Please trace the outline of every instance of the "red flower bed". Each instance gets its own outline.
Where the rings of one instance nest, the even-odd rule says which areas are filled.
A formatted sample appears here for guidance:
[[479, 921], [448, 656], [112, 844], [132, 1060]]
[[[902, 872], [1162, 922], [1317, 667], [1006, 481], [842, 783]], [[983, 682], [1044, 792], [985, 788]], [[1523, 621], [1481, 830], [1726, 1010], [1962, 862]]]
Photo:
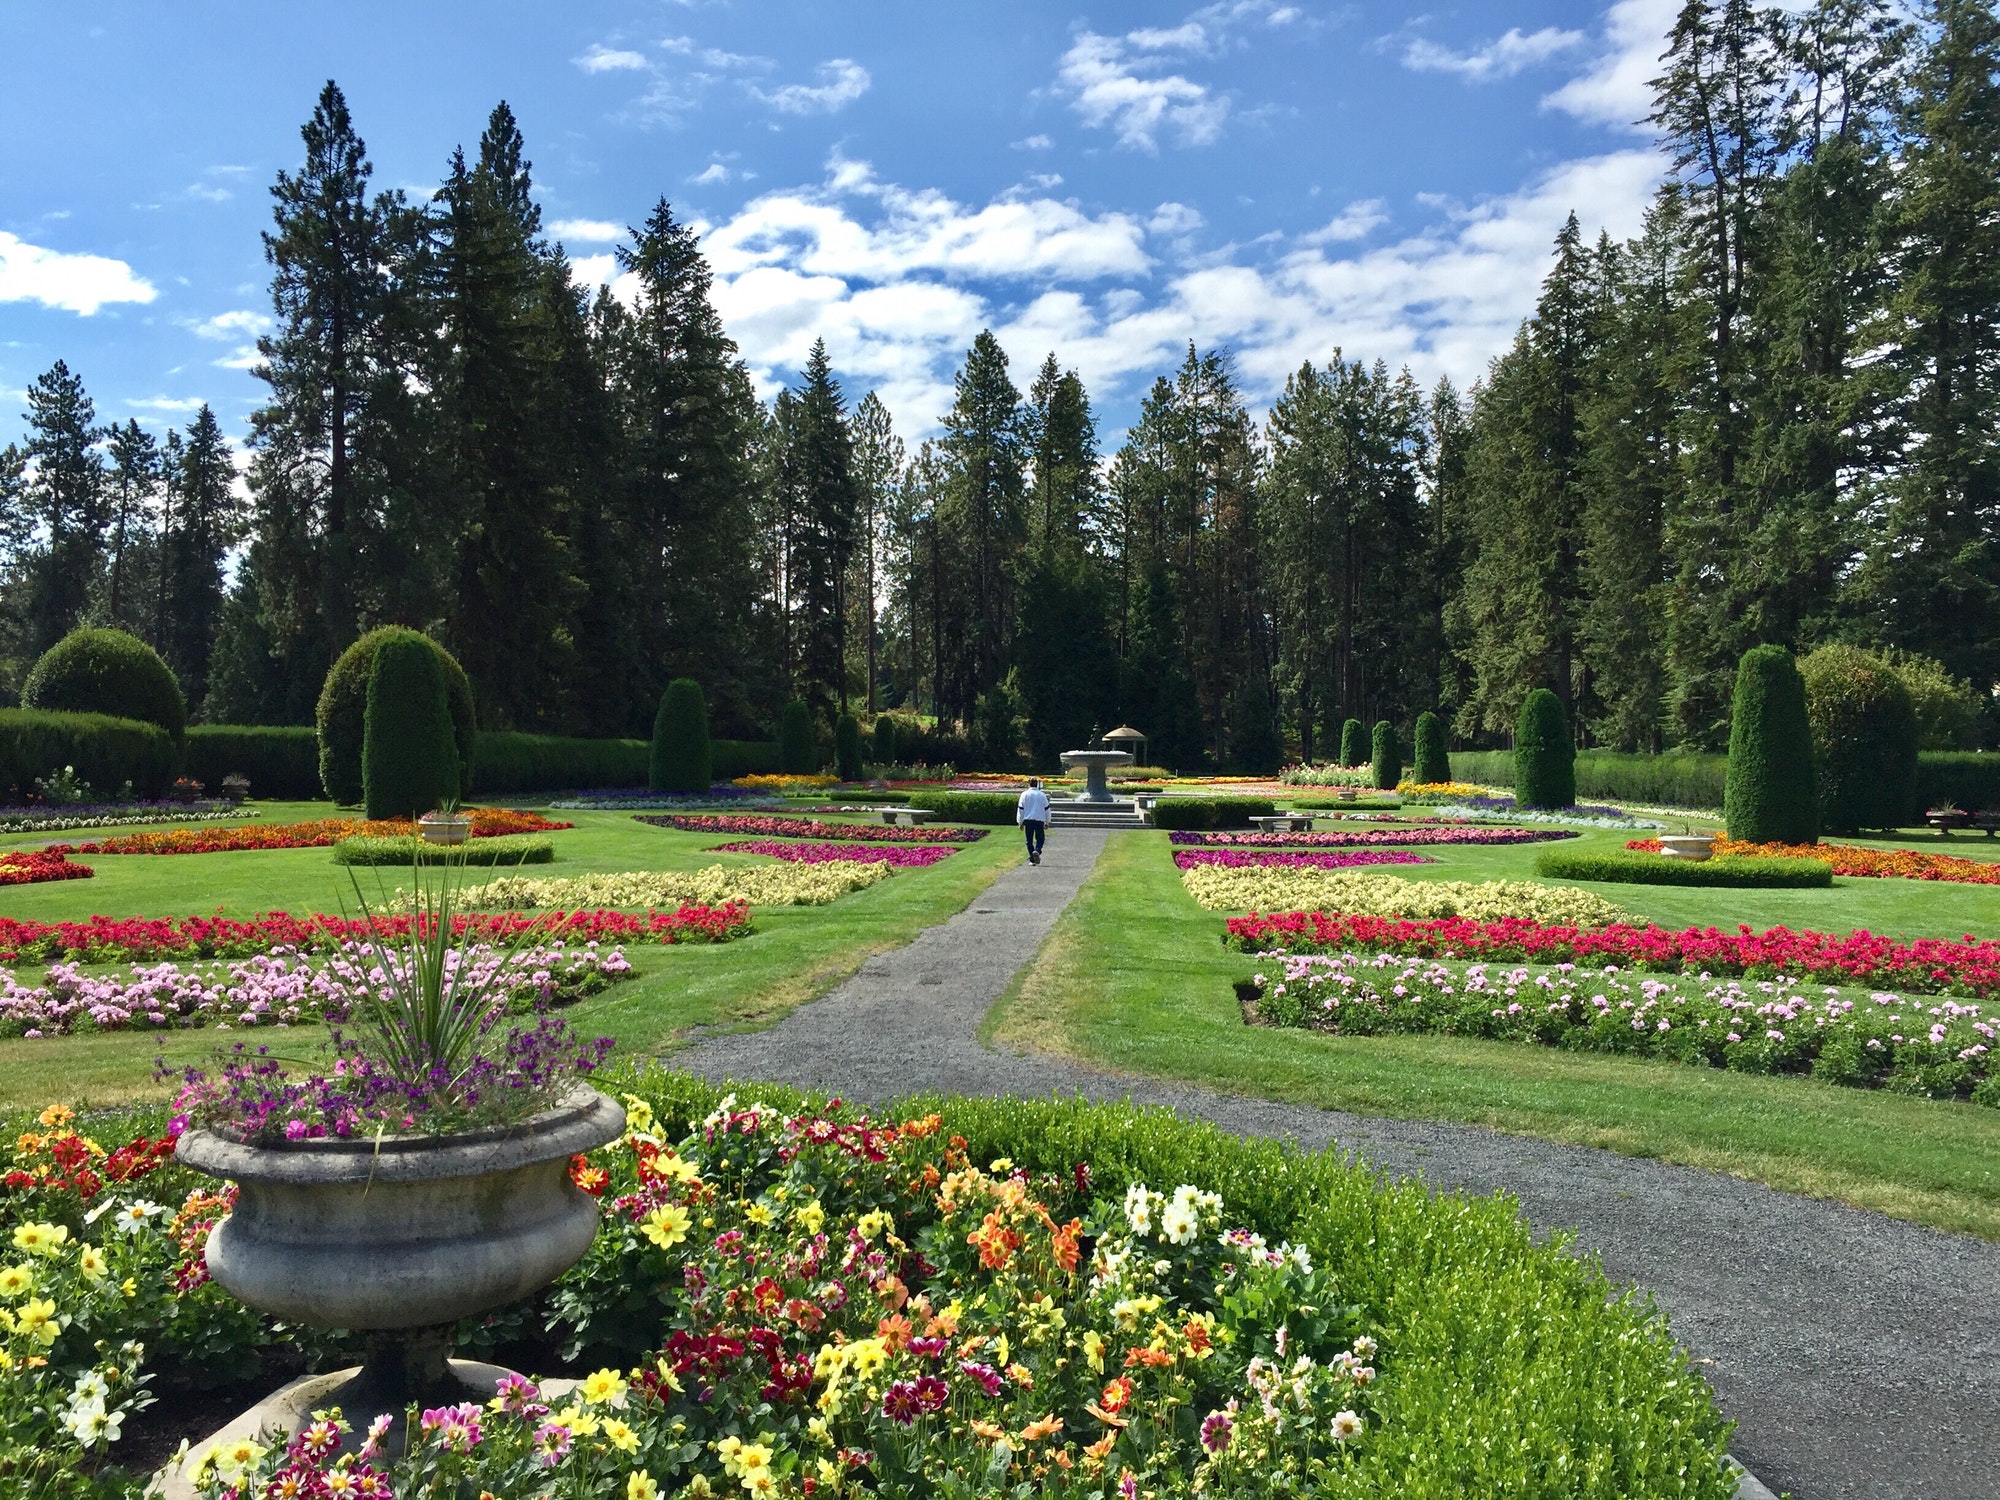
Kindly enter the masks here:
[[637, 822], [689, 832], [799, 838], [855, 842], [911, 844], [968, 844], [986, 836], [986, 830], [973, 828], [909, 828], [867, 824], [846, 824], [809, 819], [739, 814], [637, 816]]
[[60, 849], [46, 849], [0, 853], [0, 887], [93, 877], [94, 872], [90, 867], [70, 862]]
[[1246, 952], [1376, 950], [1427, 957], [1558, 963], [1610, 964], [1663, 972], [1691, 971], [1757, 977], [1784, 975], [1832, 984], [1892, 987], [1908, 991], [2000, 998], [2000, 942], [1973, 938], [1900, 941], [1859, 930], [1842, 936], [1776, 927], [1757, 934], [1745, 925], [1730, 933], [1714, 927], [1681, 929], [1619, 924], [1597, 928], [1542, 924], [1526, 918], [1484, 922], [1464, 918], [1402, 919], [1320, 912], [1289, 912], [1227, 919], [1227, 941]]
[[[370, 820], [350, 818], [329, 818], [282, 825], [251, 825], [223, 828], [194, 827], [126, 835], [77, 845], [53, 844], [44, 852], [110, 855], [127, 854], [181, 854], [326, 847], [352, 836], [412, 836], [416, 826], [409, 820]], [[573, 829], [574, 823], [554, 821], [536, 813], [512, 809], [471, 809], [474, 838]]]
[[[135, 962], [167, 957], [244, 958], [282, 946], [312, 951], [372, 937], [393, 938], [409, 933], [412, 916], [378, 917], [372, 921], [321, 914], [305, 916], [271, 912], [246, 919], [211, 917], [110, 919], [99, 915], [83, 922], [42, 923], [0, 917], [0, 962]], [[751, 909], [740, 901], [717, 906], [693, 905], [635, 915], [611, 910], [460, 915], [453, 920], [453, 933], [509, 941], [524, 934], [575, 941], [723, 942], [746, 934], [751, 928]]]

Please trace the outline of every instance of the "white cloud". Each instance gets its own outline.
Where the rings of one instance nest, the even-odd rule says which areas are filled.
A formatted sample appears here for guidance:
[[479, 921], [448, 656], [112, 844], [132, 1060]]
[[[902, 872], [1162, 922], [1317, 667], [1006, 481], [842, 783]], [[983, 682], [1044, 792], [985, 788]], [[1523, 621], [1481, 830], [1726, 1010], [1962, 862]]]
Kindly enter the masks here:
[[566, 243], [593, 243], [612, 242], [622, 239], [626, 232], [625, 227], [612, 221], [577, 218], [558, 220], [549, 225], [549, 230], [557, 239]]
[[612, 281], [616, 273], [615, 256], [609, 253], [580, 257], [570, 260], [571, 279], [576, 284], [593, 290]]
[[591, 74], [621, 71], [646, 71], [650, 66], [646, 56], [635, 51], [606, 48], [600, 44], [594, 44], [573, 60], [576, 66]]
[[689, 178], [689, 182], [695, 184], [719, 184], [729, 182], [731, 175], [730, 169], [721, 162], [712, 162], [701, 172]]
[[200, 338], [215, 340], [225, 340], [256, 336], [272, 326], [270, 316], [252, 310], [240, 309], [225, 312], [186, 325]]
[[768, 93], [754, 88], [752, 92], [760, 99], [782, 111], [795, 114], [832, 113], [865, 94], [872, 83], [867, 70], [851, 59], [837, 58], [819, 65], [816, 72], [820, 82], [815, 86], [792, 84]]
[[126, 405], [135, 409], [160, 413], [191, 413], [199, 410], [205, 403], [199, 398], [174, 398], [157, 397], [153, 398], [127, 400]]
[[[1189, 26], [1175, 32], [1139, 31], [1119, 38], [1082, 30], [1059, 63], [1058, 81], [1086, 126], [1115, 129], [1120, 146], [1156, 152], [1160, 133], [1170, 128], [1183, 145], [1204, 145], [1215, 140], [1229, 112], [1230, 101], [1180, 73], [1161, 73], [1156, 53], [1166, 49], [1168, 38], [1189, 33]], [[1199, 42], [1205, 35], [1195, 26], [1192, 34]]]
[[1452, 72], [1474, 83], [1514, 77], [1525, 69], [1584, 44], [1584, 33], [1550, 26], [1528, 34], [1515, 27], [1480, 49], [1462, 55], [1422, 38], [1411, 39], [1402, 57], [1405, 66], [1415, 71]]
[[1300, 237], [1300, 244], [1317, 244], [1350, 241], [1366, 237], [1372, 230], [1387, 221], [1386, 205], [1380, 198], [1351, 202], [1320, 229]]
[[202, 201], [219, 203], [230, 200], [234, 195], [230, 190], [213, 184], [197, 183], [189, 186], [186, 191], [188, 197]]
[[151, 303], [158, 295], [157, 289], [122, 260], [81, 253], [64, 253], [33, 245], [6, 231], [0, 231], [0, 302], [33, 301], [48, 307], [91, 316], [108, 303]]
[[1052, 138], [1045, 134], [1034, 134], [1023, 139], [1012, 143], [1015, 149], [1042, 151], [1052, 149], [1054, 144]]
[[1586, 122], [1650, 133], [1652, 128], [1645, 120], [1653, 108], [1651, 80], [1660, 74], [1667, 38], [1680, 8], [1678, 0], [1617, 0], [1605, 14], [1601, 51], [1586, 71], [1545, 97], [1542, 103]]

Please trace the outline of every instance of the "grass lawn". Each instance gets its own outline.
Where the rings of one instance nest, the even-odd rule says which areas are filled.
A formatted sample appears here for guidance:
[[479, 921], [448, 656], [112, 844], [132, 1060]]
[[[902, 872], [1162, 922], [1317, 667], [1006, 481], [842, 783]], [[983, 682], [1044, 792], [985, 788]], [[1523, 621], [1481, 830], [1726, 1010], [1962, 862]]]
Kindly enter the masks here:
[[[927, 869], [909, 869], [824, 907], [760, 907], [752, 935], [724, 945], [633, 945], [626, 950], [639, 976], [575, 1007], [568, 1015], [587, 1034], [612, 1036], [621, 1056], [634, 1058], [673, 1050], [701, 1028], [731, 1029], [767, 1023], [850, 975], [871, 955], [894, 948], [965, 907], [986, 884], [1022, 857], [1018, 842], [999, 831]], [[104, 916], [327, 911], [356, 908], [347, 870], [332, 864], [329, 849], [199, 855], [79, 856], [97, 871], [95, 879], [0, 889], [0, 913], [49, 921]], [[156, 1056], [177, 1064], [201, 1060], [234, 1033], [195, 1031], [0, 1041], [0, 1106], [40, 1106], [54, 1100], [98, 1105], [159, 1096], [166, 1090], [152, 1078]], [[757, 856], [707, 853], [727, 836], [684, 833], [640, 824], [624, 813], [579, 811], [559, 814], [579, 826], [556, 834], [557, 861], [528, 870], [537, 877], [762, 862]], [[332, 815], [328, 804], [271, 804], [259, 822], [273, 823]], [[373, 902], [378, 874], [393, 888], [395, 871], [360, 870], [362, 889]], [[281, 1034], [297, 1049], [317, 1032], [304, 1029]], [[65, 835], [76, 842], [132, 830], [114, 829]], [[30, 983], [43, 971], [27, 965], [17, 975]], [[50, 841], [39, 837], [0, 843], [0, 848]]]
[[[996, 1041], [1064, 1054], [1108, 1068], [1184, 1080], [1222, 1090], [1377, 1115], [1456, 1121], [1727, 1172], [1785, 1190], [1834, 1199], [1941, 1228], [2000, 1239], [2000, 1110], [1845, 1088], [1798, 1077], [1766, 1077], [1502, 1042], [1423, 1036], [1353, 1038], [1244, 1026], [1232, 985], [1258, 962], [1221, 947], [1222, 915], [1201, 911], [1184, 892], [1163, 833], [1114, 837], [1076, 902], [1060, 919], [1038, 959], [987, 1020]], [[1853, 879], [1831, 891], [1735, 892], [1624, 886], [1591, 886], [1655, 920], [1802, 924], [1913, 933], [1964, 930], [2000, 934], [2000, 888]], [[1439, 849], [1440, 864], [1393, 872], [1463, 879], [1529, 876], [1536, 845], [1507, 849]]]

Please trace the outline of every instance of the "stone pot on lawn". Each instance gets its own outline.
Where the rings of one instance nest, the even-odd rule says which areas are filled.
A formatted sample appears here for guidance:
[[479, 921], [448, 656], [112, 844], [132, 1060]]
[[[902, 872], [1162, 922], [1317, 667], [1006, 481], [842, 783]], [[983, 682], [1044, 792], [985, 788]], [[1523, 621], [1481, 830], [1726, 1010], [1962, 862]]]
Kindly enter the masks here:
[[1706, 861], [1712, 857], [1714, 841], [1713, 835], [1677, 835], [1663, 834], [1658, 839], [1662, 854], [1668, 858], [1695, 861]]
[[418, 831], [424, 843], [437, 845], [456, 846], [465, 844], [471, 837], [473, 820], [469, 814], [432, 811], [418, 819]]

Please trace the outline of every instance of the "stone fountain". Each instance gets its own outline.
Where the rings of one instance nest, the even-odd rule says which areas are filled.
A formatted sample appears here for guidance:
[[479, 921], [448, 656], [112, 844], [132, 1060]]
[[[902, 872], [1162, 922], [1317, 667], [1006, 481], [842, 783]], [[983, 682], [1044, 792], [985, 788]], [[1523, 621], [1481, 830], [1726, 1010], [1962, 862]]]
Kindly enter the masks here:
[[1110, 767], [1134, 764], [1133, 754], [1123, 750], [1073, 750], [1064, 752], [1058, 757], [1067, 771], [1082, 766], [1086, 773], [1086, 789], [1072, 801], [1081, 803], [1112, 804], [1121, 800], [1111, 796], [1106, 779], [1106, 770]]

